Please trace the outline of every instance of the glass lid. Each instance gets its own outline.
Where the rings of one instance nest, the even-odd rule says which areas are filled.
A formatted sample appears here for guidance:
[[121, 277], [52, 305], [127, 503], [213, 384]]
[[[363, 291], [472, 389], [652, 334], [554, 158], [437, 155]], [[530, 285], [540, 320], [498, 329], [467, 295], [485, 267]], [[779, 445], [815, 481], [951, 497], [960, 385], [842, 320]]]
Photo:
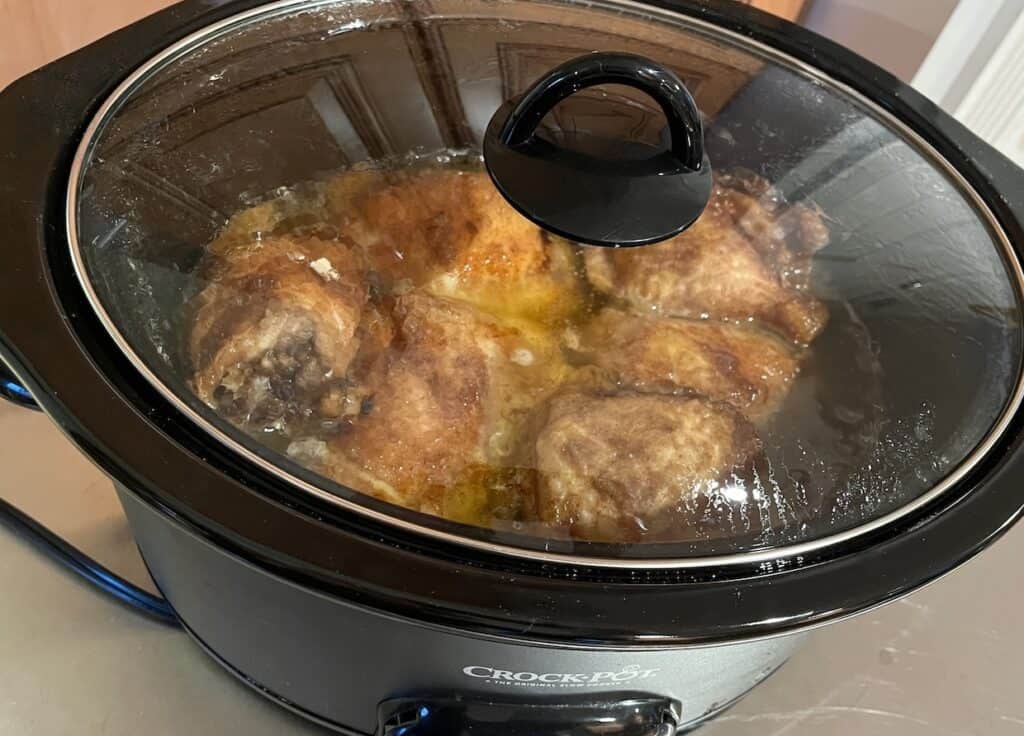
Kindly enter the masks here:
[[[584, 558], [597, 564], [707, 565], [807, 552], [888, 524], [951, 488], [995, 443], [1018, 402], [1021, 342], [1019, 265], [983, 203], [932, 149], [873, 104], [796, 62], [701, 21], [632, 2], [441, 0], [382, 2], [278, 2], [212, 26], [160, 55], [121, 86], [95, 119], [79, 152], [69, 192], [69, 232], [78, 274], [105, 326], [143, 374], [213, 437], [307, 492], [380, 520], [515, 554]], [[491, 117], [558, 64], [594, 51], [636, 54], [666, 67], [683, 81], [699, 107], [713, 180], [706, 210], [687, 231], [654, 245], [620, 249], [583, 245], [543, 230], [505, 201], [483, 167], [482, 144]], [[564, 98], [543, 117], [534, 135], [554, 149], [581, 133], [656, 148], [669, 145], [663, 108], [640, 88], [606, 83]]]

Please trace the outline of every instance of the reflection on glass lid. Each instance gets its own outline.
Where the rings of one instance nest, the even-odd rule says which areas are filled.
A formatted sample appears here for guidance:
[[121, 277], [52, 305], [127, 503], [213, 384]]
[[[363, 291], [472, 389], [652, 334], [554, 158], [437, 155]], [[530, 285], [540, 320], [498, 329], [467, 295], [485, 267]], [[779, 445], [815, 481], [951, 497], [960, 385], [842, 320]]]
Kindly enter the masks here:
[[[882, 518], [943, 485], [987, 440], [1016, 391], [1021, 343], [1015, 267], [973, 197], [914, 141], [853, 96], [683, 18], [626, 4], [452, 2], [433, 2], [429, 13], [409, 3], [323, 4], [304, 12], [252, 17], [144, 75], [96, 127], [73, 198], [77, 251], [88, 287], [122, 343], [173, 398], [221, 437], [341, 499], [420, 525], [514, 545], [591, 553], [696, 557], [816, 541]], [[691, 87], [704, 116], [716, 184], [707, 211], [689, 231], [661, 244], [622, 251], [582, 246], [547, 234], [515, 212], [494, 189], [476, 154], [490, 114], [550, 68], [585, 51], [614, 49], [649, 56], [669, 66]], [[539, 134], [557, 143], [565, 130], [658, 141], [663, 122], [656, 104], [633, 90], [608, 86], [573, 95], [546, 117]], [[585, 541], [630, 545], [590, 549]]]

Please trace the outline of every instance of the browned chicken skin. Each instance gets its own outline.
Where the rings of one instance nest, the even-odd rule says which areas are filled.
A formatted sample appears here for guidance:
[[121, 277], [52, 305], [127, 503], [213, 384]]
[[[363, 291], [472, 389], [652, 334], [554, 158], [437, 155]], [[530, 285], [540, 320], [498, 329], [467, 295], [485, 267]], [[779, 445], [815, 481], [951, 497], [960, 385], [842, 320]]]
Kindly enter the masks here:
[[730, 407], [699, 398], [624, 393], [610, 396], [573, 392], [553, 399], [548, 422], [536, 439], [536, 455], [540, 481], [538, 511], [543, 520], [570, 528], [574, 536], [594, 540], [617, 541], [636, 539], [671, 515], [677, 521], [697, 521], [685, 511], [699, 504], [715, 485], [749, 460], [758, 447], [751, 425]]
[[367, 187], [351, 197], [351, 233], [363, 246], [372, 267], [392, 284], [405, 279], [437, 296], [463, 299], [499, 316], [512, 316], [544, 321], [557, 321], [578, 308], [581, 301], [569, 245], [563, 242], [553, 242], [535, 226], [515, 211], [499, 194], [485, 173], [448, 170], [432, 170], [398, 176], [395, 182], [382, 188]]
[[[210, 284], [194, 299], [195, 316], [189, 342], [189, 354], [195, 369], [192, 385], [199, 398], [239, 425], [273, 425], [280, 429], [293, 420], [318, 413], [321, 402], [332, 405], [336, 414], [345, 410], [337, 398], [345, 388], [345, 378], [364, 341], [364, 331], [373, 321], [367, 306], [368, 295], [361, 259], [351, 247], [333, 240], [281, 236], [248, 243], [223, 243], [209, 255], [206, 274]], [[364, 347], [389, 338], [373, 334]]]
[[359, 418], [354, 430], [341, 439], [340, 445], [356, 464], [403, 492], [435, 485], [451, 485], [463, 465], [483, 461], [483, 424], [493, 410], [492, 373], [503, 354], [501, 328], [462, 306], [415, 293], [401, 299], [396, 312], [401, 324], [399, 335], [405, 347], [390, 363], [366, 415]]
[[[636, 310], [674, 316], [745, 322], [756, 319], [796, 342], [806, 344], [815, 338], [827, 321], [827, 310], [821, 302], [788, 283], [806, 281], [810, 256], [805, 245], [797, 251], [781, 244], [786, 231], [749, 237], [748, 231], [757, 232], [754, 222], [755, 205], [748, 201], [741, 207], [737, 200], [741, 194], [717, 186], [707, 209], [694, 226], [681, 235], [663, 243], [642, 248], [616, 250], [591, 248], [584, 252], [588, 277], [596, 288]], [[809, 210], [802, 210], [792, 216], [813, 217]], [[737, 223], [737, 213], [746, 226]], [[763, 226], [766, 219], [759, 215]]]
[[[688, 232], [664, 244], [630, 250], [583, 249], [588, 280], [613, 304], [590, 316], [572, 245], [545, 235], [506, 204], [483, 172], [432, 169], [410, 172], [351, 171], [324, 185], [316, 202], [269, 203], [240, 214], [209, 249], [188, 347], [196, 395], [230, 420], [253, 432], [271, 426], [289, 437], [289, 455], [336, 481], [391, 503], [473, 524], [506, 520], [539, 521], [582, 538], [612, 541], [699, 537], [700, 515], [717, 487], [754, 458], [759, 448], [752, 424], [775, 413], [799, 370], [800, 343], [809, 343], [825, 325], [825, 307], [807, 292], [812, 255], [829, 237], [819, 214], [806, 207], [783, 208], [765, 183], [754, 177], [721, 177], [706, 215]], [[316, 235], [279, 234], [292, 224], [319, 228]]]
[[749, 326], [738, 326], [708, 321], [631, 314], [607, 308], [588, 324], [583, 334], [582, 351], [598, 366], [609, 371], [620, 387], [643, 392], [666, 393], [688, 392], [731, 404], [755, 421], [772, 413], [785, 396], [799, 369], [797, 354], [792, 346], [773, 335]]
[[[455, 517], [469, 512], [476, 500], [463, 497], [454, 500], [446, 494], [472, 475], [480, 476], [480, 468], [516, 468], [517, 450], [513, 439], [535, 405], [558, 382], [549, 374], [563, 369], [552, 348], [526, 333], [498, 323], [469, 305], [415, 291], [399, 299], [395, 314], [400, 324], [398, 346], [366, 413], [355, 420], [351, 429], [334, 442], [327, 472], [338, 480], [386, 499], [432, 513]], [[493, 481], [502, 483], [514, 474], [495, 470]]]

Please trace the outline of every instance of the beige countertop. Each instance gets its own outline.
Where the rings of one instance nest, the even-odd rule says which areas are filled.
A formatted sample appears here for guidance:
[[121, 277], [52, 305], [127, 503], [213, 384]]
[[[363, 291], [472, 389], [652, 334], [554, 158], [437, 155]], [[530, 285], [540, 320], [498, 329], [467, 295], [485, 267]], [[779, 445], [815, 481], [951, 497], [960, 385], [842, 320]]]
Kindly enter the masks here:
[[[1024, 736], [1024, 632], [1019, 611], [1024, 605], [1024, 525], [978, 559], [911, 598], [813, 634], [809, 644], [779, 674], [701, 734], [713, 736], [831, 736], [858, 734], [885, 736]], [[89, 588], [7, 531], [0, 528], [0, 736], [227, 734], [325, 734], [263, 699], [225, 673], [179, 631], [152, 622]], [[0, 404], [0, 493], [122, 574], [141, 582], [146, 576], [110, 483], [78, 453], [44, 416]], [[107, 31], [168, 3], [161, 0], [0, 0], [0, 87], [18, 75]]]

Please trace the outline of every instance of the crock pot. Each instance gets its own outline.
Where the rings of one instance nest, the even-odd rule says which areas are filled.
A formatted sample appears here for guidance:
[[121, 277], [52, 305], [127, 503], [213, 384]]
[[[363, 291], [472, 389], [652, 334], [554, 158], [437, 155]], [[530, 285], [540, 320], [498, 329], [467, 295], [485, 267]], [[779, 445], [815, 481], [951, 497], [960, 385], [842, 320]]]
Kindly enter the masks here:
[[[671, 734], [714, 717], [783, 665], [808, 630], [890, 602], [950, 571], [999, 537], [1020, 516], [1021, 246], [1024, 241], [1024, 173], [924, 98], [875, 66], [806, 30], [735, 3], [676, 0], [419, 0], [187, 0], [18, 81], [0, 95], [0, 219], [4, 224], [4, 268], [0, 274], [0, 354], [10, 369], [2, 394], [25, 404], [29, 395], [112, 479], [152, 577], [191, 636], [226, 668], [267, 697], [341, 732], [356, 734]], [[649, 539], [593, 539], [508, 525], [469, 524], [398, 506], [325, 477], [218, 415], [191, 390], [179, 351], [183, 305], [203, 287], [202, 251], [233, 214], [313, 180], [372, 161], [446, 160], [480, 153], [490, 120], [554, 67], [593, 52], [639, 55], [683, 80], [701, 113], [703, 146], [714, 172], [751, 172], [782, 201], [807, 204], [828, 225], [830, 243], [814, 255], [814, 291], [829, 313], [777, 422], [763, 430], [764, 465], [750, 478], [714, 490], [729, 523], [712, 535]], [[658, 105], [641, 91], [608, 87], [575, 93], [553, 112], [552, 130], [600, 131], [602, 136], [668, 146]]]

